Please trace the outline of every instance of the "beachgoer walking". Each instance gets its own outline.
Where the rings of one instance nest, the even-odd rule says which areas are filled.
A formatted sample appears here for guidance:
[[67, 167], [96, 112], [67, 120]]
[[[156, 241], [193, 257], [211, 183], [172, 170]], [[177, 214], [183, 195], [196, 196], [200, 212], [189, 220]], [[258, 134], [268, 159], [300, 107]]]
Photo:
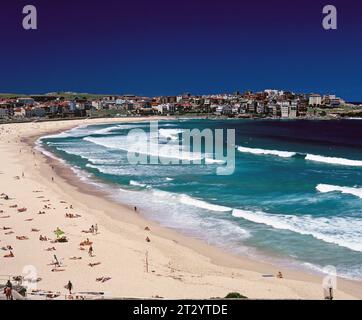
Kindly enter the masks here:
[[135, 205], [134, 210], [136, 213], [137, 211], [137, 207]]
[[94, 231], [95, 234], [98, 234], [98, 226], [99, 225], [95, 224]]
[[93, 248], [94, 247], [90, 246], [88, 252], [89, 256], [92, 257], [93, 255]]
[[72, 285], [71, 281], [69, 281], [67, 285], [68, 286], [66, 286], [69, 291], [69, 294], [72, 294], [73, 283]]
[[12, 289], [12, 284], [9, 279], [6, 284], [6, 287], [4, 289], [4, 293], [6, 297], [7, 300], [13, 300]]

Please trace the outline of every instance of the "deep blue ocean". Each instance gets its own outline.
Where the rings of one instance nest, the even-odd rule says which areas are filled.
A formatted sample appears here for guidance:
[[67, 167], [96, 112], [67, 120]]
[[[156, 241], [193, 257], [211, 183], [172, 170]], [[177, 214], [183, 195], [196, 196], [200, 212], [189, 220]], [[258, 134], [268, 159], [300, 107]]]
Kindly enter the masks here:
[[[107, 191], [113, 199], [139, 208], [142, 214], [166, 226], [200, 239], [234, 253], [253, 256], [265, 261], [274, 261], [280, 264], [308, 269], [317, 272], [327, 265], [335, 266], [339, 275], [362, 279], [362, 120], [309, 121], [299, 120], [176, 120], [158, 122], [159, 144], [163, 146], [163, 157], [177, 155], [185, 129], [235, 129], [235, 172], [231, 175], [216, 175], [216, 169], [223, 165], [218, 161], [204, 161], [199, 165], [160, 164], [130, 165], [127, 156], [128, 152], [134, 150], [134, 145], [127, 140], [127, 133], [135, 127], [149, 132], [149, 122], [83, 126], [54, 136], [42, 138], [43, 148], [51, 151], [74, 168], [81, 178]], [[144, 140], [144, 154], [149, 155], [153, 152], [147, 147], [150, 139], [149, 134]], [[202, 152], [199, 157], [212, 159], [213, 155]]]

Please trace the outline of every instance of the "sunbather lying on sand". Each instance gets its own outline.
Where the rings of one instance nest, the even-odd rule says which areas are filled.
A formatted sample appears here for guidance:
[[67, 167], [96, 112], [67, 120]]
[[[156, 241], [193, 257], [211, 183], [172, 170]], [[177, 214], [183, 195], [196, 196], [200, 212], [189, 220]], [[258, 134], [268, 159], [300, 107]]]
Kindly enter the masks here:
[[54, 247], [50, 247], [45, 250], [47, 251], [54, 251], [57, 249]]
[[88, 266], [93, 267], [101, 264], [101, 262], [96, 262], [98, 263], [89, 263]]
[[23, 207], [25, 208], [19, 208], [17, 211], [20, 213], [28, 211], [27, 210], [27, 208]]
[[9, 251], [13, 250], [12, 246], [8, 245], [5, 247], [0, 248], [5, 251], [7, 250], [11, 250]]
[[32, 227], [31, 232], [39, 232], [41, 230], [33, 228]]
[[111, 279], [111, 277], [99, 277], [101, 278], [96, 278], [97, 283], [98, 282], [102, 282], [103, 283]]
[[5, 226], [1, 229], [6, 230], [11, 230], [13, 228], [9, 227], [5, 227]]
[[72, 260], [80, 260], [83, 258], [81, 257], [72, 257], [68, 259]]
[[88, 239], [80, 243], [80, 246], [89, 246], [93, 244], [93, 242], [92, 242], [87, 238]]
[[16, 239], [19, 240], [28, 240], [29, 238], [25, 236], [16, 236]]
[[11, 250], [10, 253], [5, 255], [4, 254], [4, 258], [13, 258], [14, 256], [13, 252]]
[[78, 218], [82, 216], [78, 214], [66, 213], [66, 218]]
[[11, 232], [6, 232], [5, 235], [10, 235], [14, 233], [13, 231], [9, 231]]

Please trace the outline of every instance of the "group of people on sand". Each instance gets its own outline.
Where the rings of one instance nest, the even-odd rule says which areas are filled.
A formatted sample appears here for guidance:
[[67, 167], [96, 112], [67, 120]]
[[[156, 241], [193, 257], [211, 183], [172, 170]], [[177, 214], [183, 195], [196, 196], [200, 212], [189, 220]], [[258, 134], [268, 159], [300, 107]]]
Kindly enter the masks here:
[[40, 235], [39, 240], [42, 241], [48, 241], [48, 238], [46, 236]]
[[90, 229], [90, 232], [94, 234], [97, 234], [98, 232], [98, 225], [96, 224], [94, 225], [92, 225]]
[[0, 195], [2, 199], [3, 198], [5, 200], [9, 200], [10, 199], [8, 195], [4, 193], [3, 193]]

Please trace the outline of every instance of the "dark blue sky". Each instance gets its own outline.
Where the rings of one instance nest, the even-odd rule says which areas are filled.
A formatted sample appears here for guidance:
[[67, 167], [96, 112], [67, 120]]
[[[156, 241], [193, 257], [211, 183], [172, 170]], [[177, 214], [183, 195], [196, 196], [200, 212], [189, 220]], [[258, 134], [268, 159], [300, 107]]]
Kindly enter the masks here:
[[[362, 100], [362, 18], [362, 1], [347, 0], [268, 0], [237, 1], [233, 0], [185, 0], [181, 1], [165, 0], [50, 0], [1, 0], [0, 13], [0, 92], [42, 93], [52, 91], [75, 91], [101, 93], [129, 93], [149, 95], [167, 95], [189, 92], [197, 94], [277, 88], [303, 92], [335, 93], [348, 100]], [[322, 7], [332, 3], [338, 8], [338, 31], [325, 31], [322, 27]], [[28, 4], [34, 4], [38, 10], [38, 31], [27, 31], [22, 28], [22, 7]]]

